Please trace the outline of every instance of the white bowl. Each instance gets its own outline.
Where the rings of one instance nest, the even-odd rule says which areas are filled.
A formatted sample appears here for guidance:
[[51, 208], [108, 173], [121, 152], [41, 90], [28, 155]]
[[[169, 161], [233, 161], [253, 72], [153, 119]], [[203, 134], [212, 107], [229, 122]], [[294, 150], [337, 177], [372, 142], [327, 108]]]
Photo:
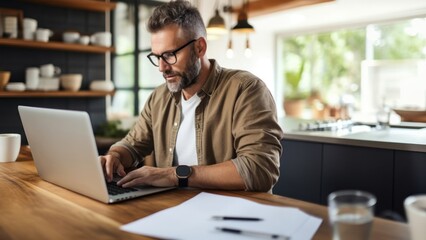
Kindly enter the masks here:
[[89, 86], [90, 90], [95, 91], [113, 91], [114, 89], [114, 85], [111, 81], [99, 80], [93, 80]]
[[79, 41], [80, 37], [80, 33], [76, 32], [64, 32], [63, 35], [63, 41], [66, 43], [77, 43]]
[[24, 83], [20, 82], [11, 82], [13, 83], [8, 83], [6, 86], [6, 90], [9, 91], [25, 91], [26, 89], [26, 87]]
[[73, 91], [77, 91], [80, 89], [82, 82], [82, 78], [83, 78], [82, 74], [64, 74], [60, 76], [60, 82], [61, 86], [64, 90]]

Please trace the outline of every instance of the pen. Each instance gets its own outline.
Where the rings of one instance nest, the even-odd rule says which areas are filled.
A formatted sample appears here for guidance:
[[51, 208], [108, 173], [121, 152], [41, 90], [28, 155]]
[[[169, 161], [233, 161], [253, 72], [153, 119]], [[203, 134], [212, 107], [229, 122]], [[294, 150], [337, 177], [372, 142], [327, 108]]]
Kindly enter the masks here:
[[255, 237], [267, 239], [287, 240], [291, 240], [289, 236], [274, 234], [267, 233], [254, 231], [244, 230], [231, 228], [221, 227], [216, 227], [216, 229], [222, 232], [237, 234], [242, 235]]
[[212, 218], [216, 220], [230, 220], [247, 221], [259, 221], [263, 220], [261, 218], [249, 217], [244, 217], [228, 216], [213, 216]]

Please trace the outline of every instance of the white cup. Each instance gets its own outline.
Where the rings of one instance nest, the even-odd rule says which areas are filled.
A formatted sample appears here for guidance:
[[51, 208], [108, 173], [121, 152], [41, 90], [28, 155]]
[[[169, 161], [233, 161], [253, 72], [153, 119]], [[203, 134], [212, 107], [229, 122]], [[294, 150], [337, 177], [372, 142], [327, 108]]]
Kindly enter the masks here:
[[26, 89], [31, 90], [36, 90], [38, 86], [39, 82], [40, 69], [35, 67], [31, 67], [26, 69]]
[[59, 75], [61, 73], [61, 69], [60, 68], [55, 66], [52, 64], [45, 64], [40, 67], [40, 74], [42, 77], [46, 77], [50, 78], [56, 76], [54, 75]]
[[23, 32], [23, 39], [26, 40], [34, 40], [35, 32], [33, 31], [29, 31], [31, 30], [24, 29]]
[[366, 192], [355, 190], [345, 190], [331, 193], [328, 197], [329, 220], [333, 230], [333, 240], [341, 240], [345, 239], [360, 240], [368, 240], [370, 237], [370, 233], [372, 228], [374, 213], [374, 207], [377, 200], [372, 194]]
[[112, 42], [112, 36], [110, 32], [98, 32], [94, 34], [93, 34], [90, 39], [92, 44], [95, 45], [103, 46], [107, 47], [111, 46]]
[[21, 142], [21, 136], [20, 134], [12, 133], [3, 133], [5, 134], [0, 134], [0, 162], [12, 162], [16, 161], [17, 158], [20, 150]]
[[53, 33], [52, 31], [48, 29], [38, 28], [35, 33], [35, 37], [37, 41], [46, 42], [48, 42], [50, 37], [54, 34]]
[[426, 195], [413, 195], [415, 196], [410, 196], [405, 199], [404, 204], [405, 210], [408, 220], [409, 227], [412, 240], [424, 240], [426, 236]]
[[29, 18], [24, 18], [23, 21], [23, 39], [26, 40], [34, 40], [35, 36], [35, 34], [37, 27], [37, 22], [35, 19]]
[[33, 32], [35, 32], [37, 28], [37, 20], [30, 18], [24, 18], [23, 21], [23, 29], [26, 30]]
[[80, 44], [84, 45], [88, 45], [90, 42], [90, 37], [86, 35], [82, 35], [81, 37], [80, 35], [79, 42]]

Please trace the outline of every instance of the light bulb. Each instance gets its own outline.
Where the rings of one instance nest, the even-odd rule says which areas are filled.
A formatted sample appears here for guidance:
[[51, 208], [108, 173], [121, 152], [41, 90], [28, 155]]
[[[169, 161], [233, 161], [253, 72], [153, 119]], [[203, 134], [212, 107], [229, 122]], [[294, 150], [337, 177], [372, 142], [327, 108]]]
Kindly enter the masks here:
[[252, 57], [252, 50], [250, 48], [246, 48], [244, 52], [245, 57], [250, 58]]
[[226, 57], [230, 59], [234, 57], [234, 52], [232, 48], [228, 48], [226, 51]]
[[232, 39], [229, 39], [228, 45], [228, 49], [226, 51], [226, 57], [230, 59], [234, 57], [234, 52], [232, 48]]

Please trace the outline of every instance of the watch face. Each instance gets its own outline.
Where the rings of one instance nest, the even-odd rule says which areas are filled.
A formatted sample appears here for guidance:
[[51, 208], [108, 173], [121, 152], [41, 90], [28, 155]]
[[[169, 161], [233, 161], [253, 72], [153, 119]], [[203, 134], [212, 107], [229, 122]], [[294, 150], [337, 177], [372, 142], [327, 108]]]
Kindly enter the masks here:
[[191, 168], [189, 166], [183, 165], [179, 165], [178, 167], [177, 165], [176, 171], [176, 175], [179, 177], [189, 177], [189, 176], [191, 173]]

